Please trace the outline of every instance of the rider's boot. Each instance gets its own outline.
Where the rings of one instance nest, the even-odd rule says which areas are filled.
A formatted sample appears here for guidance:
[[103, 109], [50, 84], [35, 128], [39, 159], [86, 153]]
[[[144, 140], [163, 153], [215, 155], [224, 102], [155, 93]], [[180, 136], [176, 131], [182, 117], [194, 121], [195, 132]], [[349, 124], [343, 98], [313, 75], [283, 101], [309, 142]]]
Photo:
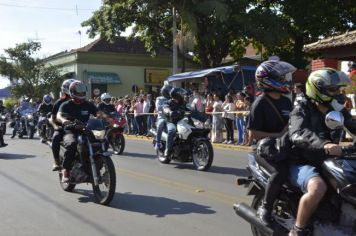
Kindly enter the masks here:
[[55, 159], [53, 165], [52, 171], [56, 171], [60, 170], [60, 164], [58, 159]]
[[165, 157], [169, 157], [172, 153], [172, 150], [168, 149], [165, 149], [164, 155]]
[[69, 171], [65, 169], [63, 169], [62, 172], [62, 182], [64, 183], [69, 182]]

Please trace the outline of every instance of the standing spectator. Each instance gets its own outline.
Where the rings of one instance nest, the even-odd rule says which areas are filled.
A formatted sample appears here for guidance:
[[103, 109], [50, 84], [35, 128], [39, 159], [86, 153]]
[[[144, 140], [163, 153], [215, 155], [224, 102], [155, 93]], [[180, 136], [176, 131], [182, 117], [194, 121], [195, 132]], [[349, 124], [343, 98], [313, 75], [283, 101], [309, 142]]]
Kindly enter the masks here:
[[117, 105], [116, 109], [118, 113], [119, 117], [120, 116], [123, 114], [124, 110], [124, 105], [122, 99], [120, 99], [117, 101]]
[[202, 98], [197, 90], [194, 90], [193, 95], [193, 100], [191, 104], [192, 109], [197, 111], [202, 112], [204, 111], [203, 106], [203, 98]]
[[140, 97], [136, 102], [134, 105], [133, 109], [134, 113], [134, 117], [137, 127], [138, 131], [137, 134], [139, 135], [143, 135], [144, 129], [145, 129], [143, 119], [142, 112], [143, 114], [143, 106], [144, 98], [142, 97]]
[[149, 130], [154, 126], [155, 122], [155, 116], [153, 114], [155, 110], [155, 103], [153, 99], [152, 98], [152, 94], [148, 94], [147, 96], [147, 100], [146, 100], [149, 106], [148, 113], [152, 113], [147, 116], [147, 134]]
[[238, 138], [237, 145], [242, 145], [244, 142], [243, 138], [244, 136], [244, 125], [245, 127], [244, 117], [242, 113], [241, 112], [246, 110], [246, 106], [244, 100], [245, 96], [246, 97], [245, 93], [242, 92], [237, 94], [236, 109], [240, 113], [237, 113], [236, 118], [236, 125], [238, 132]]
[[[212, 119], [212, 128], [211, 141], [214, 143], [221, 143], [223, 140], [223, 131], [222, 133], [223, 127], [223, 120], [222, 115], [221, 113], [219, 114], [213, 114]], [[218, 95], [214, 93], [213, 97], [214, 101], [213, 106], [213, 113], [222, 112], [223, 111], [222, 107], [222, 103]]]
[[250, 143], [249, 136], [249, 132], [246, 125], [249, 118], [249, 114], [251, 109], [251, 105], [253, 101], [252, 97], [248, 96], [247, 96], [244, 98], [245, 108], [246, 113], [244, 115], [244, 124], [245, 122], [244, 131], [244, 139], [243, 137], [244, 143], [241, 145], [244, 145], [248, 146]]
[[349, 77], [351, 81], [351, 84], [354, 96], [354, 104], [356, 104], [356, 62], [353, 62], [350, 67], [350, 70]]
[[139, 134], [139, 130], [138, 125], [136, 121], [135, 116], [133, 113], [134, 113], [134, 108], [137, 102], [137, 96], [134, 96], [131, 102], [130, 113], [131, 115], [132, 113], [132, 126], [133, 134], [137, 135]]
[[131, 135], [133, 133], [132, 128], [132, 115], [130, 114], [131, 106], [131, 102], [129, 98], [127, 98], [124, 100], [124, 104], [123, 113], [125, 117], [127, 123], [126, 124], [127, 130], [127, 134]]
[[207, 114], [208, 118], [209, 125], [211, 124], [212, 120], [212, 115], [210, 114], [209, 113], [213, 111], [213, 107], [214, 101], [213, 96], [212, 94], [208, 94], [206, 100], [205, 113]]
[[225, 141], [223, 142], [226, 144], [233, 144], [234, 142], [234, 132], [233, 123], [235, 115], [234, 113], [228, 113], [235, 111], [235, 105], [233, 101], [233, 99], [231, 95], [226, 95], [225, 97], [225, 101], [223, 105], [223, 109], [225, 113], [223, 114], [227, 136]]

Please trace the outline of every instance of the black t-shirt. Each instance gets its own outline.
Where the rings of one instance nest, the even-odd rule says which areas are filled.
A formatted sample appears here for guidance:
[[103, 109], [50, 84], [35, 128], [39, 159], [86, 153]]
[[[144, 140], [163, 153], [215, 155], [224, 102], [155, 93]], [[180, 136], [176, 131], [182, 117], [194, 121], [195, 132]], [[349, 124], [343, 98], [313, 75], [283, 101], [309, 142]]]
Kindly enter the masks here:
[[68, 100], [61, 105], [58, 112], [62, 112], [65, 118], [66, 116], [68, 120], [73, 120], [77, 119], [85, 123], [89, 120], [91, 114], [95, 116], [98, 111], [97, 107], [92, 103], [85, 101], [83, 103], [79, 104], [74, 103], [72, 100]]
[[38, 112], [42, 113], [41, 114], [41, 115], [45, 115], [49, 113], [50, 111], [51, 113], [53, 109], [53, 105], [51, 104], [48, 105], [44, 103], [41, 103], [39, 107], [38, 108]]
[[248, 121], [247, 128], [253, 130], [271, 133], [277, 133], [282, 131], [286, 124], [288, 124], [290, 112], [292, 111], [293, 107], [292, 103], [289, 98], [283, 96], [282, 95], [280, 99], [276, 100], [270, 97], [268, 97], [275, 106], [284, 120], [284, 125], [275, 110], [267, 100], [264, 96], [269, 96], [267, 95], [263, 95], [256, 98], [252, 105]]
[[100, 103], [98, 106], [98, 110], [99, 110], [105, 113], [106, 114], [110, 115], [112, 112], [116, 112], [116, 110], [114, 106], [115, 105], [110, 104], [106, 105], [108, 104]]

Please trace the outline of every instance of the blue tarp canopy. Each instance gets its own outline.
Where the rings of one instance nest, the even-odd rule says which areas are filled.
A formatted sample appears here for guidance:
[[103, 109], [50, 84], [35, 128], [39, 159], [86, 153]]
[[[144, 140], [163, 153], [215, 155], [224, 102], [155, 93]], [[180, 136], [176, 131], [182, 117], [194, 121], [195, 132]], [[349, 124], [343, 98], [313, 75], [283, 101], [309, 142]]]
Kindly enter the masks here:
[[[206, 77], [210, 74], [218, 72], [226, 74], [231, 74], [236, 73], [235, 68], [237, 67], [233, 66], [224, 66], [226, 67], [221, 67], [206, 69], [198, 71], [187, 72], [178, 74], [172, 75], [167, 78], [168, 82], [171, 82], [180, 80], [184, 80], [189, 79]], [[251, 71], [255, 72], [256, 68], [257, 67], [251, 66], [241, 66], [241, 69], [244, 71]]]
[[0, 98], [4, 98], [11, 97], [11, 91], [7, 88], [2, 88], [4, 89], [0, 89]]
[[182, 81], [192, 79], [201, 79], [205, 78], [203, 82], [207, 82], [206, 87], [208, 92], [216, 92], [222, 96], [223, 96], [229, 92], [233, 92], [242, 91], [246, 85], [255, 83], [255, 76], [256, 66], [241, 66], [240, 70], [236, 70], [236, 66], [226, 66], [222, 67], [213, 68], [197, 71], [183, 73], [172, 75], [167, 78], [168, 82]]

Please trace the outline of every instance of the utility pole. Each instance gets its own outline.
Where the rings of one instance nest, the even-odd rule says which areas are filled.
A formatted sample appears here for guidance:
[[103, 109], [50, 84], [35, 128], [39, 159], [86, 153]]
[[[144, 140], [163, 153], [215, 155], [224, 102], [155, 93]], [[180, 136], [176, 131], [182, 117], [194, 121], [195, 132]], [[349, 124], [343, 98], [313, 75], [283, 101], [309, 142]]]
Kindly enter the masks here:
[[173, 74], [177, 74], [178, 70], [178, 63], [177, 52], [176, 35], [177, 31], [176, 20], [176, 12], [174, 6], [172, 10], [173, 22]]

